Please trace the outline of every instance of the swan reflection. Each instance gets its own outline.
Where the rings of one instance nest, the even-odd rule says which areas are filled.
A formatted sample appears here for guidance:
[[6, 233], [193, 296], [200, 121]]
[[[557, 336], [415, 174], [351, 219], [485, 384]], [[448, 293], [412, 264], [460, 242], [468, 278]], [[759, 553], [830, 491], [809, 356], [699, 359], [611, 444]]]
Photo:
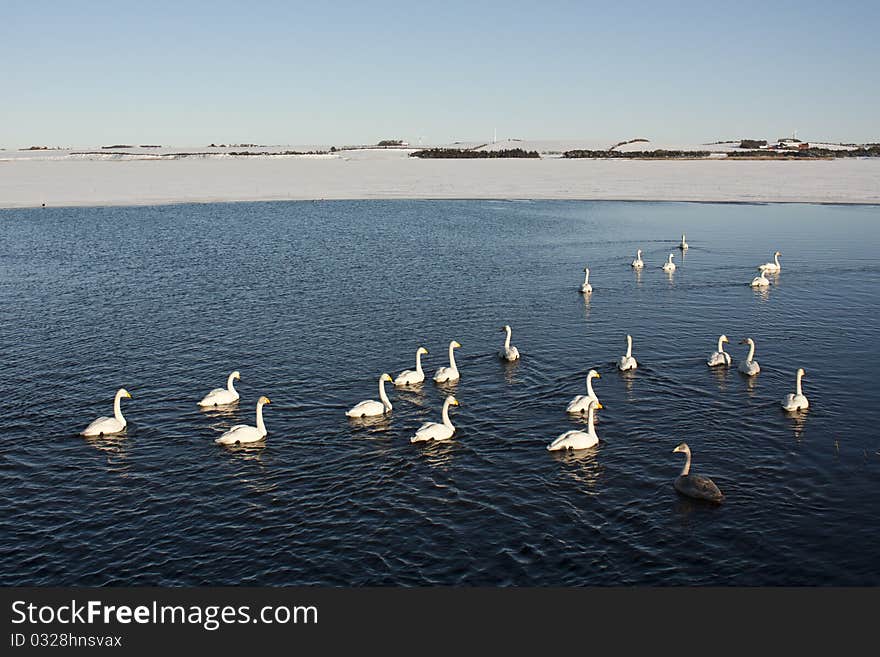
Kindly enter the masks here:
[[602, 473], [602, 468], [598, 460], [598, 453], [602, 445], [602, 441], [597, 445], [588, 449], [576, 450], [567, 450], [550, 452], [553, 458], [563, 467], [560, 472], [573, 481], [585, 492], [595, 492]]

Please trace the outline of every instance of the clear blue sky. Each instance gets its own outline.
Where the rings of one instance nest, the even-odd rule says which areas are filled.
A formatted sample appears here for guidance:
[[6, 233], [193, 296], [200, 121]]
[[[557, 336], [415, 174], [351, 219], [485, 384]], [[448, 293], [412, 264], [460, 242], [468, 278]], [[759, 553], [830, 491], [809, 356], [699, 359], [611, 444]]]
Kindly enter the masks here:
[[880, 35], [880, 3], [875, 0], [844, 2], [668, 2], [418, 2], [128, 1], [0, 0], [0, 147], [126, 143], [202, 145], [212, 142], [295, 144], [370, 143], [382, 138], [426, 139], [432, 143], [489, 138], [496, 127], [499, 137], [621, 139], [642, 136], [658, 141], [701, 141], [745, 137], [777, 138], [796, 129], [802, 138], [838, 141], [880, 141]]

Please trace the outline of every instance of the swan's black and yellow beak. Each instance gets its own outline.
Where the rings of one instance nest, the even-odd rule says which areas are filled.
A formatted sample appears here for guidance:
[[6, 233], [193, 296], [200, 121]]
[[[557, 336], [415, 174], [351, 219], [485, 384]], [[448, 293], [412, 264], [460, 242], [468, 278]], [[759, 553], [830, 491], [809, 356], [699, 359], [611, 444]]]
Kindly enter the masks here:
[[597, 402], [597, 403], [595, 406], [596, 409], [604, 409], [604, 407], [601, 403]]

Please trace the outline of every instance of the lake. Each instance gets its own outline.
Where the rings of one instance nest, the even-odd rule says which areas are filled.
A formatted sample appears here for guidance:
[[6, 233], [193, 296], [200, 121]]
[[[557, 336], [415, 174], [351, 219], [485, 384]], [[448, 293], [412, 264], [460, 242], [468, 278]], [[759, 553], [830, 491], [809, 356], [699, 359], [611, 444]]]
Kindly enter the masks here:
[[[552, 201], [330, 201], [0, 210], [0, 417], [3, 427], [0, 449], [0, 585], [879, 585], [880, 407], [877, 403], [880, 213], [878, 206], [763, 205]], [[591, 367], [602, 373], [593, 385], [604, 407], [597, 415], [598, 447], [565, 454], [545, 450], [552, 438], [585, 422], [564, 412]], [[386, 421], [353, 423], [343, 413], [361, 399], [377, 399], [377, 377], [412, 368], [420, 344], [428, 379], [419, 390], [387, 390], [394, 408]], [[685, 459], [671, 450], [682, 441], [691, 445], [694, 471], [711, 477], [727, 497], [720, 507], [682, 497], [672, 487]], [[272, 399], [265, 410], [266, 442], [230, 448], [213, 443], [231, 424], [254, 424], [254, 405], [262, 394]], [[77, 434], [96, 416], [112, 414], [113, 395], [120, 386], [133, 394], [122, 406], [129, 425], [123, 437], [85, 438]], [[450, 412], [457, 431], [451, 443], [409, 443], [422, 421], [439, 421], [442, 400], [451, 391], [462, 404]], [[241, 403], [229, 411], [200, 411], [196, 401], [238, 369]], [[429, 379], [456, 339], [461, 382], [441, 388]], [[810, 410], [789, 416], [779, 406], [802, 366]], [[783, 268], [764, 292], [747, 284], [778, 248]], [[749, 380], [735, 369], [745, 355], [744, 337], [754, 337], [762, 373]], [[731, 369], [709, 369], [705, 362], [722, 332], [730, 337]], [[523, 359], [508, 365], [498, 359], [507, 323]], [[624, 350], [631, 333], [639, 369], [622, 375], [614, 365]], [[577, 292], [587, 265], [594, 291], [587, 299]], [[679, 267], [671, 277], [659, 269], [670, 251]], [[639, 275], [629, 265], [641, 247], [646, 267]], [[675, 247], [684, 232], [691, 247], [683, 257]]]

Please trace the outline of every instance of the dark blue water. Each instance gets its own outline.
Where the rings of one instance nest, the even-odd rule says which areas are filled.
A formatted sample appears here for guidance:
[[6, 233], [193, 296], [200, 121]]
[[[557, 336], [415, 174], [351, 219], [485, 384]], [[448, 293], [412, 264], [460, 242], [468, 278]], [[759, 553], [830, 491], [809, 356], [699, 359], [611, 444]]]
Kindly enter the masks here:
[[[880, 207], [554, 202], [367, 202], [305, 202], [0, 211], [0, 585], [72, 585], [338, 584], [342, 585], [880, 584], [880, 412], [876, 399]], [[389, 421], [365, 426], [349, 423], [343, 411], [361, 399], [376, 398], [377, 375], [411, 368], [417, 345], [426, 345], [429, 379], [420, 392], [389, 392], [395, 408]], [[563, 412], [592, 366], [600, 371], [599, 447], [566, 456], [545, 451], [556, 434], [583, 425]], [[455, 442], [425, 446], [408, 442], [420, 422], [438, 419], [445, 393], [429, 380], [451, 339], [460, 340]], [[727, 496], [720, 508], [681, 498], [671, 486], [684, 458], [671, 450], [684, 440], [694, 451], [694, 471], [711, 476]], [[736, 364], [746, 354], [738, 340], [753, 336], [762, 373], [754, 380], [704, 365], [720, 333], [727, 333]], [[234, 450], [213, 442], [232, 423], [251, 423], [258, 396], [268, 395], [266, 443]], [[77, 435], [91, 419], [111, 413], [113, 393], [123, 385], [134, 395], [123, 403], [129, 427], [124, 437], [87, 439]], [[231, 413], [201, 413], [195, 402], [238, 368], [242, 403]], [[778, 406], [802, 366], [811, 410], [792, 418]], [[755, 292], [746, 284], [778, 248], [784, 268], [768, 292]], [[691, 247], [671, 279], [658, 268], [685, 231]], [[508, 322], [523, 361], [506, 367], [496, 357]], [[640, 368], [626, 377], [614, 369], [630, 332]], [[587, 303], [577, 292], [586, 265], [595, 292]], [[647, 266], [639, 277], [628, 265], [641, 246]]]

